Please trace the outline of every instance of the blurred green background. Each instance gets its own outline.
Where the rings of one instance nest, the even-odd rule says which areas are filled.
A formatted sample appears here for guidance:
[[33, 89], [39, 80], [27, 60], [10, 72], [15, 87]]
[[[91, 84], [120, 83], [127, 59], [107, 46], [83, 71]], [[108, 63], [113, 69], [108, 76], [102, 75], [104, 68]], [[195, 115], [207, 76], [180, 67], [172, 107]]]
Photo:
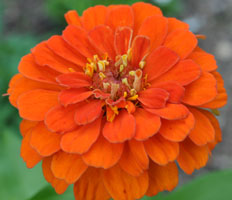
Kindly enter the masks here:
[[[12, 76], [17, 73], [17, 66], [21, 57], [29, 52], [31, 48], [41, 41], [46, 39], [55, 34], [60, 34], [66, 25], [63, 17], [65, 12], [71, 9], [76, 9], [80, 15], [86, 8], [99, 4], [107, 5], [112, 4], [131, 4], [138, 1], [134, 0], [122, 1], [124, 0], [43, 0], [0, 0], [0, 95], [5, 94], [7, 90], [9, 81]], [[8, 103], [8, 98], [0, 96], [0, 101], [0, 199], [9, 200], [73, 200], [72, 187], [63, 195], [57, 196], [51, 187], [47, 184], [42, 175], [41, 165], [37, 165], [33, 170], [28, 170], [20, 157], [20, 145], [21, 137], [19, 133], [19, 124], [20, 120], [17, 111]], [[202, 44], [205, 49], [215, 54], [220, 66], [219, 70], [223, 75], [227, 83], [226, 87], [230, 97], [232, 87], [231, 78], [231, 68], [222, 66], [229, 66], [232, 62], [231, 58], [232, 52], [230, 44], [232, 40], [231, 35], [225, 34], [225, 32], [232, 33], [231, 13], [232, 5], [232, 0], [208, 0], [204, 1], [198, 0], [194, 1], [190, 0], [149, 0], [145, 1], [160, 6], [165, 15], [183, 19], [189, 23], [193, 32], [207, 34], [208, 40]], [[218, 149], [209, 164], [206, 168], [195, 173], [191, 177], [180, 173], [180, 184], [185, 186], [180, 186], [173, 192], [169, 194], [164, 193], [152, 198], [146, 197], [142, 199], [171, 200], [227, 200], [232, 199], [232, 171], [228, 169], [232, 167], [232, 137], [229, 133], [231, 124], [228, 120], [231, 115], [231, 107], [229, 104], [229, 108], [222, 110], [221, 122], [224, 135], [225, 142], [219, 145]]]

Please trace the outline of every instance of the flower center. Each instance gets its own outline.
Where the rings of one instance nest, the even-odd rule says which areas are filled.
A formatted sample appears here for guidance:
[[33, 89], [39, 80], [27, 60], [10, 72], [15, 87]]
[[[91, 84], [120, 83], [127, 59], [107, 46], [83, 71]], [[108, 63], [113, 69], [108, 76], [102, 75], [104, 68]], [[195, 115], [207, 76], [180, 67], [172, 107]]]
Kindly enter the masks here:
[[88, 58], [88, 62], [84, 68], [85, 74], [89, 75], [92, 79], [93, 83], [92, 88], [95, 89], [99, 89], [105, 93], [110, 94], [111, 99], [115, 101], [122, 97], [123, 97], [129, 100], [136, 100], [138, 96], [137, 93], [145, 87], [146, 81], [146, 77], [143, 77], [143, 73], [142, 70], [145, 65], [145, 61], [140, 61], [139, 66], [133, 66], [131, 63], [131, 50], [129, 49], [127, 54], [116, 56], [115, 61], [113, 61], [106, 55], [101, 58], [100, 59], [98, 55], [94, 55], [92, 59]]

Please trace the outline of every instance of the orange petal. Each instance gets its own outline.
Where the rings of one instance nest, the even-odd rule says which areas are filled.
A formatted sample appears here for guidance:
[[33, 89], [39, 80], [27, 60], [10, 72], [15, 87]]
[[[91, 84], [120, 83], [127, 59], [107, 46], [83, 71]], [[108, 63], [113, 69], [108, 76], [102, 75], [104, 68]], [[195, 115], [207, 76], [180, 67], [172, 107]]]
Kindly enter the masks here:
[[30, 143], [33, 148], [41, 155], [45, 157], [45, 156], [49, 156], [60, 150], [60, 145], [61, 135], [59, 134], [50, 132], [46, 127], [43, 122], [40, 122], [39, 124], [32, 129], [31, 134]]
[[71, 10], [69, 11], [64, 15], [67, 23], [70, 25], [81, 26], [81, 21], [79, 16], [76, 10]]
[[83, 26], [86, 30], [90, 30], [99, 25], [101, 25], [105, 23], [106, 17], [107, 8], [105, 6], [101, 5], [96, 5], [98, 6], [91, 7], [87, 9], [83, 12], [82, 18], [82, 22]]
[[168, 18], [168, 32], [170, 33], [179, 29], [187, 29], [187, 30], [189, 29], [189, 25], [186, 23], [175, 18]]
[[49, 182], [51, 184], [54, 189], [55, 189], [56, 193], [60, 194], [64, 193], [69, 185], [63, 180], [55, 178], [55, 177], [52, 172], [51, 167], [52, 157], [48, 157], [44, 159], [42, 164], [43, 172], [44, 176], [48, 183]]
[[121, 55], [126, 54], [131, 45], [132, 40], [133, 30], [131, 28], [127, 27], [118, 27], [115, 33], [115, 37], [114, 42], [116, 53], [117, 55]]
[[143, 143], [135, 140], [131, 140], [128, 142], [129, 143], [125, 145], [123, 153], [119, 162], [120, 167], [126, 172], [131, 175], [133, 176], [137, 176], [141, 175], [144, 171], [148, 169], [149, 165], [149, 159], [146, 153]]
[[216, 80], [213, 75], [207, 72], [203, 72], [199, 79], [198, 79], [186, 87], [185, 94], [182, 101], [187, 104], [194, 106], [199, 106], [203, 104], [207, 103], [213, 100], [216, 96], [217, 95]]
[[197, 145], [205, 145], [210, 142], [213, 142], [215, 139], [215, 131], [209, 119], [198, 109], [193, 108], [189, 108], [195, 119], [196, 123], [194, 129], [190, 132], [189, 136], [192, 141]]
[[159, 135], [156, 135], [151, 138], [145, 141], [144, 144], [146, 151], [150, 158], [156, 163], [160, 165], [165, 165], [172, 161], [174, 161], [177, 157], [179, 153], [179, 144], [174, 142], [171, 142], [163, 138]]
[[142, 24], [139, 30], [138, 35], [144, 35], [148, 37], [149, 37], [151, 44], [151, 50], [152, 50], [158, 47], [163, 43], [165, 38], [167, 34], [168, 26], [168, 22], [166, 18], [161, 16], [150, 16], [152, 17], [148, 17]]
[[28, 168], [32, 168], [37, 164], [44, 158], [39, 154], [31, 147], [30, 142], [31, 132], [28, 132], [24, 137], [22, 141], [21, 150], [20, 156], [22, 157]]
[[65, 73], [69, 72], [69, 68], [73, 68], [75, 70], [79, 70], [79, 66], [76, 65], [58, 56], [51, 51], [47, 46], [46, 42], [43, 42], [39, 44], [31, 50], [34, 57], [35, 61], [37, 64], [45, 67], [49, 67], [54, 70], [61, 73]]
[[92, 168], [89, 167], [88, 169], [83, 175], [74, 185], [74, 194], [76, 199], [81, 200], [106, 200], [110, 199], [110, 196], [107, 191], [103, 183], [102, 178], [102, 174], [100, 169]]
[[51, 109], [49, 111], [46, 115], [45, 119], [45, 123], [49, 130], [53, 131], [51, 132], [55, 132], [64, 133], [73, 130], [77, 127], [77, 125], [74, 120], [74, 116], [76, 111], [75, 106], [76, 105], [71, 105], [67, 107], [59, 106], [54, 107]]
[[174, 52], [165, 47], [160, 47], [160, 48], [153, 50], [147, 58], [145, 67], [143, 71], [143, 73], [148, 75], [148, 81], [151, 81], [168, 71], [179, 61], [179, 56]]
[[146, 108], [147, 111], [151, 113], [155, 114], [161, 117], [162, 118], [169, 120], [175, 120], [182, 119], [186, 118], [189, 114], [189, 111], [184, 105], [180, 104], [173, 104], [167, 103], [165, 108], [157, 109], [150, 109]]
[[64, 39], [60, 36], [54, 35], [56, 36], [52, 36], [47, 42], [48, 48], [50, 48], [54, 53], [58, 55], [64, 59], [65, 59], [77, 65], [77, 66], [81, 66], [79, 68], [79, 71], [82, 71], [82, 67], [85, 66], [86, 62], [86, 59], [78, 52], [69, 45], [68, 44], [68, 43], [64, 41]]
[[98, 140], [93, 145], [88, 152], [82, 155], [82, 158], [85, 163], [90, 166], [92, 166], [98, 168], [102, 168], [106, 169], [111, 167], [115, 165], [119, 160], [121, 156], [123, 151], [124, 143], [118, 143], [116, 144], [108, 142], [103, 136], [100, 136]]
[[114, 35], [112, 30], [107, 26], [103, 25], [99, 25], [90, 31], [88, 35], [89, 35], [89, 39], [91, 44], [103, 55], [107, 55], [106, 54], [113, 60], [115, 59], [116, 53], [115, 55], [114, 44]]
[[189, 134], [192, 129], [194, 128], [195, 124], [195, 120], [192, 114], [190, 113], [187, 118], [179, 120], [162, 120], [162, 125], [159, 132], [165, 139], [175, 142], [179, 142], [184, 140]]
[[18, 69], [21, 74], [26, 77], [33, 80], [42, 82], [46, 83], [57, 84], [55, 77], [59, 75], [60, 73], [57, 72], [48, 67], [44, 66], [40, 66], [36, 64], [32, 55], [33, 54], [28, 54], [22, 58], [20, 63], [19, 64]]
[[161, 125], [160, 119], [161, 118], [156, 115], [152, 114], [141, 108], [138, 108], [134, 114], [134, 115], [136, 122], [136, 128], [135, 139], [138, 140], [144, 140], [152, 136], [158, 132]]
[[133, 4], [132, 6], [134, 14], [134, 33], [136, 36], [138, 32], [141, 25], [145, 19], [151, 16], [155, 15], [162, 16], [162, 12], [161, 9], [148, 3], [140, 2]]
[[67, 86], [73, 88], [78, 88], [91, 86], [91, 78], [83, 73], [84, 72], [73, 72], [69, 73], [63, 74], [57, 77], [57, 81], [62, 85]]
[[149, 186], [146, 195], [151, 197], [154, 196], [160, 192], [165, 191], [163, 190], [171, 191], [177, 186], [178, 182], [178, 169], [175, 163], [176, 162], [168, 163], [168, 164], [164, 166], [160, 166], [156, 164], [151, 162], [148, 173], [149, 173]]
[[27, 133], [31, 131], [31, 129], [35, 127], [36, 126], [38, 122], [26, 120], [23, 119], [20, 124], [20, 132], [23, 138], [24, 137], [25, 137]]
[[87, 58], [92, 58], [92, 57], [94, 54], [94, 49], [90, 44], [87, 35], [87, 31], [82, 28], [72, 25], [70, 25], [66, 27], [66, 28], [63, 32], [62, 36], [67, 43], [82, 55]]
[[201, 70], [199, 66], [191, 60], [189, 59], [187, 60], [182, 60], [171, 69], [167, 72], [159, 77], [158, 79], [154, 80], [154, 83], [151, 83], [152, 87], [154, 87], [153, 84], [156, 83], [161, 83], [165, 81], [175, 81], [184, 86], [189, 84], [191, 83], [200, 77], [201, 73]]
[[168, 35], [163, 45], [169, 48], [175, 52], [183, 59], [190, 55], [191, 53], [197, 45], [198, 41], [193, 33], [188, 30], [183, 29], [179, 29], [175, 31], [174, 31]]
[[59, 101], [62, 105], [66, 106], [70, 104], [73, 104], [81, 102], [85, 100], [90, 97], [93, 93], [94, 92], [87, 90], [89, 89], [84, 88], [80, 88], [76, 89], [77, 88], [74, 88], [70, 89], [64, 90], [60, 93], [59, 97]]
[[115, 30], [119, 27], [126, 26], [132, 28], [133, 28], [134, 24], [134, 18], [133, 11], [131, 7], [132, 6], [125, 5], [121, 5], [109, 10], [106, 17], [106, 24], [114, 30]]
[[66, 153], [62, 151], [61, 151], [52, 156], [51, 168], [52, 172], [56, 178], [65, 180], [68, 184], [72, 184], [76, 182], [82, 175], [87, 169], [89, 167], [84, 163], [79, 155]]
[[36, 89], [36, 90], [29, 91], [20, 95], [17, 102], [20, 116], [25, 119], [27, 119], [33, 121], [40, 121], [44, 120], [45, 115], [48, 111], [49, 109], [58, 104], [58, 92], [54, 91], [40, 89]]
[[115, 167], [103, 171], [103, 181], [106, 188], [113, 199], [128, 200], [139, 199], [144, 196], [144, 195], [147, 190], [149, 182], [148, 180], [148, 176], [147, 172], [145, 172], [139, 176], [137, 177], [132, 176], [123, 171], [119, 166], [113, 166]]
[[134, 40], [133, 39], [132, 48], [132, 66], [136, 67], [137, 66], [138, 68], [140, 61], [145, 59], [145, 58], [149, 52], [150, 48], [150, 41], [148, 37], [144, 36], [136, 36]]
[[187, 138], [184, 142], [180, 143], [180, 152], [178, 157], [177, 160], [180, 167], [184, 172], [188, 174], [192, 174], [195, 169], [199, 169], [205, 166], [208, 160], [209, 153], [208, 146], [198, 146], [196, 145], [188, 139]]
[[184, 87], [181, 86], [178, 82], [174, 81], [168, 81], [164, 82], [156, 82], [152, 84], [152, 87], [156, 88], [160, 88], [163, 89], [169, 93], [169, 97], [168, 102], [173, 103], [180, 103], [184, 95], [185, 90]]
[[205, 115], [211, 123], [215, 131], [215, 140], [212, 142], [208, 144], [210, 149], [213, 150], [216, 145], [217, 144], [222, 141], [222, 135], [220, 125], [217, 119], [213, 114], [208, 111], [204, 110], [201, 110], [201, 113]]
[[114, 122], [106, 122], [103, 129], [103, 134], [106, 139], [110, 142], [114, 143], [119, 142], [123, 142], [130, 139], [134, 137], [136, 128], [136, 124], [134, 116], [130, 114], [126, 111], [125, 110], [121, 110], [119, 113], [119, 115], [112, 121]]
[[199, 48], [198, 48], [190, 54], [188, 58], [191, 59], [199, 65], [203, 71], [209, 71], [207, 72], [215, 71], [217, 68], [217, 66], [215, 58], [212, 54], [210, 54]]
[[100, 133], [101, 119], [100, 117], [99, 119], [94, 122], [90, 124], [79, 127], [78, 129], [71, 132], [69, 132], [63, 135], [61, 142], [61, 147], [63, 151], [70, 153], [75, 153], [82, 154], [88, 151], [90, 148], [96, 141]]
[[91, 100], [93, 101], [85, 102], [84, 102], [78, 106], [78, 107], [75, 114], [74, 121], [75, 119], [76, 124], [81, 125], [85, 125], [92, 122], [98, 118], [99, 118], [102, 112], [102, 108], [103, 104], [102, 101], [98, 100]]
[[224, 83], [223, 79], [219, 73], [215, 71], [216, 72], [212, 72], [212, 74], [216, 80], [217, 82], [217, 96], [213, 99], [215, 100], [200, 106], [202, 107], [214, 109], [220, 108], [226, 105], [228, 97], [226, 91], [224, 87]]
[[139, 91], [139, 95], [138, 100], [146, 107], [154, 109], [157, 108], [164, 108], [167, 100], [168, 100], [169, 96], [168, 92], [165, 91], [165, 90], [157, 88], [150, 88], [145, 90], [144, 90], [140, 92]]

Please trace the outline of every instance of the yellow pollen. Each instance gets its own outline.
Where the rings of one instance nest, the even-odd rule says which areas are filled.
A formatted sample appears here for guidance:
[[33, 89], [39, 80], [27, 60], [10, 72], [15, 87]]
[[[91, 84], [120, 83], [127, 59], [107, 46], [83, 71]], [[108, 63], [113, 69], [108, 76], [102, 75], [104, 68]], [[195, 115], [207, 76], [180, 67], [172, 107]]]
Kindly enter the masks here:
[[100, 71], [99, 76], [101, 79], [102, 80], [107, 77], [105, 75], [102, 71], [101, 73]]
[[139, 66], [142, 70], [146, 64], [146, 62], [144, 61], [140, 61]]
[[137, 94], [137, 91], [135, 89], [131, 89], [130, 91], [130, 95], [133, 96]]
[[126, 85], [126, 86], [130, 88], [130, 86], [128, 82], [127, 78], [123, 78], [122, 81], [122, 83]]
[[67, 69], [71, 72], [75, 72], [76, 71], [72, 68], [69, 68]]
[[131, 101], [136, 100], [137, 100], [138, 96], [139, 95], [135, 95], [133, 96], [128, 98], [128, 100], [133, 100]]
[[124, 65], [121, 64], [120, 67], [120, 71], [121, 73], [124, 69]]
[[135, 71], [130, 71], [129, 74], [131, 76], [135, 76]]
[[103, 71], [104, 73], [105, 69], [105, 62], [103, 61], [98, 61], [98, 65], [99, 71]]
[[118, 107], [116, 106], [110, 106], [113, 112], [117, 115], [119, 114], [118, 109]]
[[[99, 55], [94, 55], [93, 58], [94, 62], [96, 63], [100, 60], [98, 56]], [[91, 60], [91, 62], [92, 62], [92, 61]]]
[[129, 48], [127, 52], [128, 58], [127, 57], [128, 61], [131, 61], [132, 57], [132, 48], [130, 48], [130, 50]]
[[127, 92], [124, 92], [124, 98], [128, 97], [127, 96]]
[[127, 66], [128, 62], [128, 56], [129, 55], [126, 54], [122, 55], [122, 61], [124, 66]]
[[89, 64], [87, 62], [85, 69], [85, 74], [90, 76], [91, 78], [93, 76], [94, 70], [94, 64], [93, 63]]

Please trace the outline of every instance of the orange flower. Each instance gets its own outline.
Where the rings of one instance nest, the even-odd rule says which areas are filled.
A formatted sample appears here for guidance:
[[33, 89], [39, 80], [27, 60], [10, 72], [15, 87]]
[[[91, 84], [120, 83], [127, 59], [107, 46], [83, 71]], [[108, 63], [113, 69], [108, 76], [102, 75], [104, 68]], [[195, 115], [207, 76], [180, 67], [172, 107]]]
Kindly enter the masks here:
[[195, 170], [205, 166], [211, 151], [221, 139], [221, 131], [217, 120], [210, 111], [225, 106], [227, 99], [227, 95], [223, 85], [223, 79], [217, 71], [216, 61], [213, 56], [198, 47], [197, 36], [190, 32], [187, 24], [174, 18], [165, 18], [159, 8], [145, 3], [136, 3], [131, 6], [123, 5], [105, 7], [101, 6], [92, 7], [83, 12], [83, 16], [79, 17], [76, 11], [70, 11], [65, 15], [68, 25], [61, 36], [54, 36], [33, 48], [30, 54], [23, 57], [19, 65], [19, 73], [12, 78], [8, 91], [10, 101], [19, 111], [20, 115], [23, 119], [20, 127], [23, 138], [22, 142], [21, 155], [29, 168], [33, 167], [41, 161], [45, 178], [55, 189], [57, 193], [62, 194], [70, 184], [74, 184], [74, 190], [75, 198], [79, 200], [102, 200], [112, 198], [118, 200], [128, 200], [139, 199], [145, 195], [152, 196], [163, 190], [171, 190], [177, 185], [178, 177], [177, 163], [184, 172], [190, 174]]

